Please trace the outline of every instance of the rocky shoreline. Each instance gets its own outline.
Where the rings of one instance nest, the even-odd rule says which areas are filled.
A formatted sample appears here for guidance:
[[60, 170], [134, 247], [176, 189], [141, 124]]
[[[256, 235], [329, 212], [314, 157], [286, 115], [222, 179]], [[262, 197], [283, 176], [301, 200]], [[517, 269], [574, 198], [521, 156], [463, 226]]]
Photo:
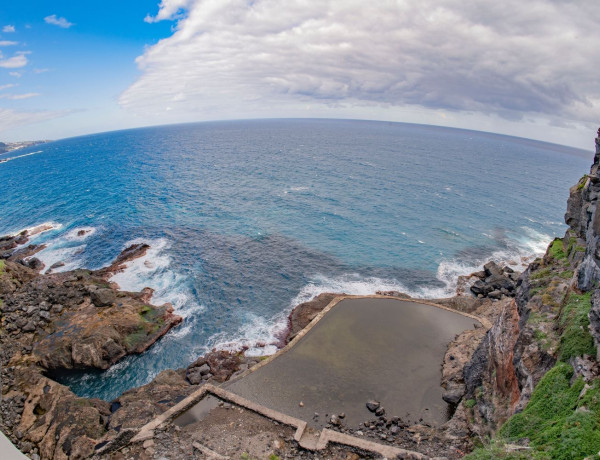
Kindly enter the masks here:
[[[219, 384], [239, 375], [260, 362], [260, 358], [251, 358], [239, 353], [215, 350], [199, 358], [184, 369], [164, 371], [147, 385], [127, 391], [112, 402], [79, 397], [50, 377], [70, 370], [107, 369], [128, 354], [142, 353], [180, 321], [170, 305], [155, 306], [150, 303], [152, 290], [147, 288], [137, 293], [120, 291], [118, 286], [110, 281], [111, 276], [125, 269], [127, 263], [146, 254], [149, 246], [141, 243], [127, 248], [107, 267], [94, 271], [81, 269], [67, 272], [40, 274], [46, 267], [34, 257], [44, 245], [27, 245], [32, 234], [26, 231], [16, 235], [0, 238], [0, 292], [3, 332], [0, 337], [2, 368], [2, 400], [0, 404], [0, 427], [22, 451], [34, 458], [88, 458], [109, 441], [118, 438], [122, 430], [137, 429], [206, 383]], [[355, 433], [384, 442], [412, 447], [416, 439], [426, 452], [444, 451], [445, 439], [430, 426], [409, 423], [399, 418], [373, 412], [377, 418], [365, 421], [364, 426], [351, 429], [344, 425], [343, 414], [331, 414], [329, 427], [345, 433]], [[339, 293], [324, 293], [294, 308], [288, 318], [288, 328], [281, 345], [288, 343], [314, 319]], [[473, 350], [460, 341], [450, 347], [452, 358], [445, 359], [443, 382], [447, 389], [444, 398], [454, 404], [462, 384], [456, 382], [458, 371]], [[480, 294], [479, 298], [467, 292], [453, 298], [437, 301], [473, 313], [483, 305], [492, 305], [493, 289]], [[493, 263], [488, 265], [485, 280], [504, 271]], [[463, 439], [449, 450], [459, 451], [466, 448]], [[401, 298], [408, 296], [397, 292], [380, 293]]]
[[[533, 261], [522, 274], [490, 262], [479, 272], [460, 278], [456, 297], [428, 301], [476, 316], [491, 327], [480, 327], [461, 333], [450, 343], [443, 359], [441, 377], [443, 397], [453, 410], [449, 421], [438, 427], [401, 419], [379, 407], [376, 401], [364, 401], [373, 415], [357, 428], [344, 425], [344, 414], [328, 414], [328, 428], [434, 457], [459, 458], [472, 451], [471, 458], [508, 458], [516, 452], [522, 458], [583, 458], [600, 450], [600, 367], [600, 287], [600, 213], [595, 213], [600, 190], [600, 137], [591, 171], [571, 188], [565, 221], [570, 226], [563, 238], [553, 240], [544, 256]], [[131, 434], [207, 383], [219, 384], [242, 374], [262, 360], [239, 353], [213, 350], [183, 369], [163, 371], [149, 384], [127, 391], [112, 402], [77, 397], [69, 388], [49, 378], [54, 373], [75, 369], [107, 369], [128, 354], [143, 352], [181, 321], [170, 305], [152, 306], [150, 288], [137, 293], [120, 291], [109, 279], [130, 261], [146, 253], [148, 245], [135, 245], [124, 250], [110, 266], [96, 271], [85, 270], [40, 274], [45, 267], [34, 255], [43, 247], [29, 244], [30, 232], [0, 238], [0, 355], [2, 387], [0, 406], [0, 429], [31, 459], [108, 458], [192, 458], [201, 450], [191, 435], [175, 425], [163, 427], [154, 439], [130, 445]], [[315, 453], [304, 451], [284, 427], [258, 419], [248, 411], [222, 404], [206, 427], [207, 433], [214, 431], [212, 445], [239, 457], [245, 443], [285, 458], [315, 458]], [[298, 306], [289, 314], [287, 334], [281, 344], [290, 343], [339, 293], [324, 293]], [[370, 454], [336, 447], [320, 455], [324, 458], [368, 458]], [[223, 435], [234, 431], [242, 437], [235, 443], [224, 441]], [[405, 293], [380, 291], [380, 295], [405, 298]], [[543, 400], [552, 401], [552, 409], [544, 410]], [[257, 437], [257, 425], [265, 437]]]

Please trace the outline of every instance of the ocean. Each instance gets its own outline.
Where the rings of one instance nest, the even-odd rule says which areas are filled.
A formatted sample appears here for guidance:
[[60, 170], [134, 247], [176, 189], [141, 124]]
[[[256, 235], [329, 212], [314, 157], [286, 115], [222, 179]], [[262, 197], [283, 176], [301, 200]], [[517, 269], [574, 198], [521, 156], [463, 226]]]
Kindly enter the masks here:
[[[563, 217], [569, 188], [588, 170], [593, 158], [591, 141], [589, 152], [530, 140], [480, 132], [411, 124], [345, 120], [304, 119], [215, 122], [135, 129], [72, 138], [0, 155], [0, 159], [37, 152], [0, 164], [0, 235], [51, 222], [55, 229], [41, 234], [31, 241], [49, 245], [37, 255], [47, 266], [63, 261], [62, 271], [82, 267], [96, 269], [108, 264], [129, 244], [144, 241], [153, 248], [112, 280], [126, 290], [155, 289], [153, 303], [171, 302], [184, 321], [142, 355], [128, 357], [107, 371], [72, 374], [62, 379], [79, 395], [110, 400], [130, 388], [146, 384], [163, 369], [183, 367], [212, 348], [238, 350], [245, 346], [249, 355], [273, 354], [287, 325], [286, 318], [293, 306], [323, 292], [370, 294], [378, 290], [400, 290], [419, 297], [452, 296], [458, 275], [470, 273], [490, 258], [519, 267], [533, 255], [542, 253], [552, 237], [564, 235]], [[79, 229], [91, 230], [80, 237]]]

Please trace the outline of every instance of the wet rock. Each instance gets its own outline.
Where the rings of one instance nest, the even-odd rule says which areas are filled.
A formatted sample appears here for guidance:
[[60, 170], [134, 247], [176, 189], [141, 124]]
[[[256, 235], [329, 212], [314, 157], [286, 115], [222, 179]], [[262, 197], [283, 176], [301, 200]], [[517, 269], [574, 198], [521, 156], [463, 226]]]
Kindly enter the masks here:
[[127, 263], [138, 258], [145, 256], [150, 246], [144, 243], [140, 243], [138, 244], [134, 244], [123, 250], [111, 265], [101, 269], [96, 272], [97, 275], [105, 279], [109, 278], [116, 273], [122, 272], [126, 267]]
[[490, 261], [484, 265], [484, 271], [487, 277], [496, 275], [497, 276], [502, 276], [503, 274], [503, 269], [499, 266], [493, 261]]
[[48, 273], [50, 273], [57, 269], [65, 266], [65, 263], [61, 261], [60, 261], [51, 265], [48, 270]]
[[376, 412], [377, 409], [380, 408], [380, 402], [372, 400], [369, 400], [366, 404], [367, 409], [372, 412]]
[[412, 297], [408, 294], [393, 290], [394, 291], [376, 291], [376, 295], [388, 296], [393, 297], [407, 299], [411, 299]]
[[34, 257], [24, 263], [26, 266], [31, 269], [39, 272], [40, 271], [45, 267], [44, 263], [42, 261], [35, 257]]

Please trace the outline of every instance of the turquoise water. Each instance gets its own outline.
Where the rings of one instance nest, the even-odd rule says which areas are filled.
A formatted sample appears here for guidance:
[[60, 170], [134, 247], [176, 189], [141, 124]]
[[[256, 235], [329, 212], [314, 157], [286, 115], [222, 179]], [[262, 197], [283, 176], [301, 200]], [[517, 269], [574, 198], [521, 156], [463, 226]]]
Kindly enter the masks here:
[[[161, 369], [183, 367], [208, 349], [249, 347], [252, 354], [272, 353], [286, 325], [285, 317], [293, 305], [320, 292], [333, 290], [359, 294], [395, 289], [430, 297], [452, 293], [457, 275], [475, 269], [485, 258], [492, 257], [519, 264], [522, 256], [542, 251], [552, 236], [564, 234], [563, 216], [569, 189], [589, 167], [593, 153], [528, 140], [464, 130], [395, 123], [332, 120], [267, 120], [194, 124], [120, 131], [69, 139], [27, 149], [18, 153], [43, 152], [1, 164], [0, 235], [49, 221], [58, 228], [39, 236], [35, 242], [47, 241], [49, 247], [38, 256], [49, 266], [58, 260], [67, 263], [63, 269], [79, 267], [100, 268], [133, 241], [148, 241], [154, 249], [113, 280], [125, 289], [155, 288], [154, 303], [171, 302], [186, 320], [143, 356], [130, 357], [106, 372], [72, 376], [64, 379], [78, 394], [112, 399], [128, 388], [149, 382]], [[76, 234], [80, 228], [92, 230], [82, 238]]]

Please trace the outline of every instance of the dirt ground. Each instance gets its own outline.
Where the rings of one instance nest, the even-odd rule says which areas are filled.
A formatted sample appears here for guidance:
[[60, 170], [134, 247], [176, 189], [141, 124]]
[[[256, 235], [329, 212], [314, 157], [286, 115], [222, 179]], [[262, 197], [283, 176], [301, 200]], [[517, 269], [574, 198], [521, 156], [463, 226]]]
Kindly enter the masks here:
[[157, 430], [154, 439], [116, 452], [105, 458], [112, 460], [189, 459], [221, 459], [225, 458], [246, 460], [311, 459], [352, 460], [377, 458], [371, 454], [337, 446], [330, 446], [327, 450], [320, 452], [312, 452], [302, 449], [293, 438], [295, 429], [278, 423], [244, 408], [226, 403], [213, 408], [202, 420], [180, 427], [171, 423], [163, 431]]

